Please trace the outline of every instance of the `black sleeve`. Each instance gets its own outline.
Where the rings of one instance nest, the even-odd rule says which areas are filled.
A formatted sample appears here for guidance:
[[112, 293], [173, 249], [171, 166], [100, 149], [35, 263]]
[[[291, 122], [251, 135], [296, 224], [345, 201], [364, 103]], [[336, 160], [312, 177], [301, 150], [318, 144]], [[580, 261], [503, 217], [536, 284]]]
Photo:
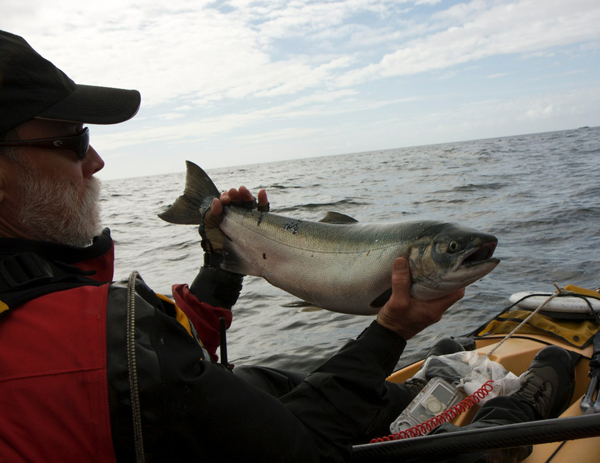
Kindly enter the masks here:
[[389, 424], [389, 417], [395, 418], [399, 412], [398, 404], [406, 405], [408, 398], [402, 397], [405, 393], [384, 380], [390, 375], [406, 345], [406, 341], [394, 333], [374, 322], [354, 341], [349, 341], [339, 352], [308, 376], [304, 382], [281, 400], [286, 406], [310, 431], [324, 461], [349, 461], [351, 454], [351, 443], [360, 436], [370, 435], [373, 431]]
[[[228, 461], [319, 462], [319, 456], [310, 432], [279, 400], [238, 378], [224, 367], [203, 358], [203, 351], [198, 343], [162, 306], [161, 302], [142, 282], [137, 281], [138, 295], [135, 299], [135, 346], [144, 453], [146, 462], [199, 461], [220, 463]], [[126, 288], [113, 284], [108, 294], [107, 325], [108, 390], [111, 424], [115, 453], [119, 462], [136, 461], [126, 340], [127, 324], [126, 316], [127, 298]]]
[[[202, 359], [202, 349], [180, 324], [162, 310], [156, 301], [149, 301], [136, 297], [136, 343], [137, 365], [145, 456], [147, 462], [187, 461], [249, 461], [300, 462], [343, 461], [349, 456], [351, 439], [368, 429], [388, 400], [383, 380], [391, 371], [405, 344], [402, 339], [376, 324], [367, 329], [357, 340], [349, 342], [342, 350], [309, 376], [301, 385], [281, 399], [277, 399], [242, 380], [220, 365]], [[118, 461], [135, 461], [132, 413], [126, 350], [125, 289], [115, 287], [109, 293], [107, 346], [109, 399], [114, 446]]]

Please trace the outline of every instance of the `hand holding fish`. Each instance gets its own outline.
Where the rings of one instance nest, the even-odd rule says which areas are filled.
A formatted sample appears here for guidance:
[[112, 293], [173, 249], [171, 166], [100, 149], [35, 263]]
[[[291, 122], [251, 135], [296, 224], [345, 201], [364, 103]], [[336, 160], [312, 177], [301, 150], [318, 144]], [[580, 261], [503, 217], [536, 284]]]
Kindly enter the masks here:
[[[240, 186], [237, 190], [233, 188], [227, 191], [222, 192], [219, 198], [214, 198], [211, 205], [210, 213], [214, 216], [220, 216], [223, 210], [223, 205], [228, 205], [232, 203], [236, 204], [241, 203], [249, 203], [254, 202], [255, 199], [251, 192], [244, 186]], [[258, 194], [258, 211], [268, 212], [269, 202], [268, 202], [266, 190], [261, 189]]]
[[[204, 233], [205, 238], [202, 243], [203, 249], [207, 252], [211, 252], [221, 254], [224, 235], [219, 227], [222, 217], [223, 207], [231, 204], [244, 206], [249, 204], [249, 208], [254, 208], [256, 203], [253, 194], [243, 185], [238, 189], [232, 188], [221, 193], [220, 198], [214, 198], [209, 209], [204, 216], [204, 225], [201, 234]], [[258, 199], [257, 203], [259, 211], [268, 212], [269, 206], [266, 190], [261, 189], [258, 194]]]
[[392, 295], [386, 304], [382, 307], [377, 316], [377, 323], [395, 332], [406, 340], [412, 337], [430, 325], [439, 321], [446, 310], [464, 296], [464, 288], [459, 289], [443, 297], [428, 301], [421, 301], [410, 297], [411, 276], [407, 260], [403, 258], [399, 258], [394, 261], [392, 276]]

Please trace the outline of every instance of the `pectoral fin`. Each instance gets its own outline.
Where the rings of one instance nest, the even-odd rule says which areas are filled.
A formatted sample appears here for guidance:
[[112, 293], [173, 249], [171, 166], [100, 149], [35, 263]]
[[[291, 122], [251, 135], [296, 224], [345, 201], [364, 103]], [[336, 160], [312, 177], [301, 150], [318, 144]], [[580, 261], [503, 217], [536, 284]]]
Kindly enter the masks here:
[[392, 293], [392, 289], [390, 287], [390, 289], [386, 291], [379, 296], [371, 302], [370, 306], [374, 308], [381, 308], [390, 298]]

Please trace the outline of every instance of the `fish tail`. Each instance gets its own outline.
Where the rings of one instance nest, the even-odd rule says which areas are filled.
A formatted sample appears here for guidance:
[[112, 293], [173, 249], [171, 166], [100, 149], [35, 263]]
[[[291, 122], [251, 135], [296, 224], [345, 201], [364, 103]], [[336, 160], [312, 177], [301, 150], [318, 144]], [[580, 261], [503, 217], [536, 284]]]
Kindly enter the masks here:
[[203, 217], [202, 210], [208, 208], [213, 198], [220, 196], [219, 191], [205, 171], [191, 161], [186, 161], [186, 168], [187, 168], [185, 189], [183, 195], [179, 196], [173, 204], [166, 210], [157, 216], [170, 223], [183, 224], [199, 224], [203, 223]]

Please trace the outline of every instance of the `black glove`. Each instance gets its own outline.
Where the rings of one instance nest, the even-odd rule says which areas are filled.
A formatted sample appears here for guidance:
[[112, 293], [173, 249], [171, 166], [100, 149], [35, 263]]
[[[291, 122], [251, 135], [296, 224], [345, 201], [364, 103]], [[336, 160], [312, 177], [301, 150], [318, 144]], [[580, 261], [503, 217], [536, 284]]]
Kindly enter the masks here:
[[[213, 306], [231, 309], [239, 297], [242, 287], [244, 275], [233, 273], [220, 268], [223, 258], [222, 253], [224, 240], [228, 237], [218, 228], [222, 217], [214, 216], [209, 209], [202, 213], [205, 222], [199, 226], [199, 233], [202, 237], [201, 246], [205, 250], [204, 259], [204, 265], [189, 289], [197, 299]], [[240, 203], [239, 206], [251, 209], [257, 208], [262, 212], [268, 212], [270, 205], [258, 206], [256, 200]]]
[[222, 254], [208, 252], [204, 254], [204, 266], [200, 268], [200, 271], [190, 287], [190, 291], [199, 301], [207, 303], [215, 307], [221, 307], [230, 309], [236, 302], [242, 289], [243, 275], [238, 274], [226, 271], [220, 268], [220, 264], [222, 261]]

